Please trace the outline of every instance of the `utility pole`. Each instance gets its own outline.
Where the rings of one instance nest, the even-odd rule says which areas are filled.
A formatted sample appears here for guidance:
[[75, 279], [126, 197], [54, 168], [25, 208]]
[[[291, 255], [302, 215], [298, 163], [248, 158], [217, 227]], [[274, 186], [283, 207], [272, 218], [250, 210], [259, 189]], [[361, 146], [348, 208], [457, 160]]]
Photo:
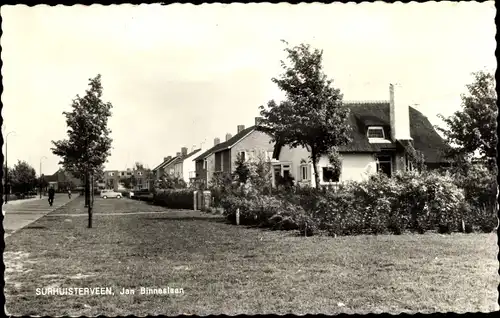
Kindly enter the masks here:
[[42, 197], [42, 159], [47, 159], [47, 157], [43, 156], [40, 159], [40, 179], [39, 186], [40, 196], [40, 200]]

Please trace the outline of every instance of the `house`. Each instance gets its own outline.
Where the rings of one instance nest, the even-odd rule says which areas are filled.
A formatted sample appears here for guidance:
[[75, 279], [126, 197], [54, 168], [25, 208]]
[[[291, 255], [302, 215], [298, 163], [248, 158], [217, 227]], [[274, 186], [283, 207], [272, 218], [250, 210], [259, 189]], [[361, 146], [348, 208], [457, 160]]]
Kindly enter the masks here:
[[[318, 172], [321, 185], [327, 185], [350, 180], [360, 181], [377, 172], [383, 172], [390, 176], [396, 170], [411, 170], [412, 166], [409, 154], [412, 145], [414, 149], [421, 152], [424, 156], [424, 161], [428, 168], [436, 168], [449, 165], [443, 153], [448, 146], [439, 135], [427, 118], [420, 112], [412, 107], [405, 105], [396, 105], [394, 98], [394, 90], [391, 84], [389, 101], [345, 102], [345, 107], [349, 107], [350, 113], [348, 120], [351, 127], [351, 143], [339, 148], [339, 152], [342, 158], [342, 167], [339, 175], [335, 175], [332, 170], [327, 156], [320, 157], [318, 164]], [[315, 181], [312, 174], [313, 168], [310, 158], [309, 150], [301, 147], [294, 148], [276, 143], [273, 155], [273, 183], [278, 176], [284, 177], [289, 176], [294, 178], [295, 184], [315, 186]]]
[[271, 144], [271, 137], [266, 133], [257, 130], [257, 126], [261, 117], [255, 119], [255, 125], [247, 128], [243, 125], [237, 125], [237, 132], [233, 137], [230, 133], [226, 134], [225, 142], [220, 143], [220, 138], [215, 138], [213, 147], [194, 159], [196, 172], [196, 178], [205, 184], [209, 184], [213, 177], [214, 173], [220, 172], [233, 173], [236, 167], [234, 163], [237, 159], [238, 155], [241, 155], [245, 161], [259, 158], [270, 160], [272, 156], [275, 144]]
[[181, 152], [177, 152], [175, 157], [169, 156], [164, 158], [163, 162], [156, 167], [152, 170], [155, 180], [159, 180], [164, 174], [168, 174], [173, 175], [175, 171], [174, 170], [174, 164], [179, 157], [181, 156]]
[[181, 178], [188, 184], [194, 180], [196, 175], [195, 174], [195, 162], [192, 160], [188, 160], [194, 155], [200, 152], [202, 149], [196, 149], [188, 153], [188, 148], [185, 147], [181, 148], [181, 152], [180, 156], [175, 159], [173, 163], [174, 176]]
[[133, 190], [149, 189], [149, 185], [148, 170], [143, 168], [138, 168], [130, 169], [123, 170], [110, 170], [104, 171], [104, 184], [105, 188], [112, 189], [116, 191], [125, 190], [125, 188], [122, 183], [122, 179], [130, 178], [134, 177], [135, 181], [134, 180]]
[[46, 175], [42, 178], [48, 183], [49, 187], [53, 187], [57, 191], [64, 191], [68, 189], [74, 189], [83, 185], [83, 183], [80, 179], [75, 177], [69, 172], [62, 169], [58, 169], [54, 174], [50, 175]]
[[120, 171], [118, 170], [107, 170], [105, 171], [104, 172], [104, 181], [105, 187], [109, 189], [113, 189], [118, 192], [119, 183], [120, 179]]

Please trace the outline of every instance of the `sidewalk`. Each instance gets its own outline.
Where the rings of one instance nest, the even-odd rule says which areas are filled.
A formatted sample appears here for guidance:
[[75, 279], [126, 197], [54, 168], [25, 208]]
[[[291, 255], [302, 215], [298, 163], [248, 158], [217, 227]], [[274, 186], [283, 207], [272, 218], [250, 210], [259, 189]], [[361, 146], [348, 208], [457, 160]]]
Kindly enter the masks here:
[[4, 200], [3, 206], [12, 205], [16, 205], [21, 204], [25, 202], [27, 202], [39, 200], [43, 200], [43, 199], [47, 200], [49, 198], [47, 197], [42, 197], [42, 199], [38, 198], [40, 197], [38, 195], [37, 197], [26, 199], [15, 200], [9, 201], [6, 203]]
[[47, 197], [33, 199], [21, 200], [15, 204], [11, 204], [17, 201], [12, 201], [7, 204], [2, 206], [2, 209], [4, 213], [3, 227], [4, 227], [5, 234], [4, 238], [10, 236], [11, 234], [35, 221], [49, 213], [63, 206], [69, 202], [80, 196], [78, 194], [74, 194], [70, 200], [67, 194], [56, 194], [53, 206], [49, 206]]

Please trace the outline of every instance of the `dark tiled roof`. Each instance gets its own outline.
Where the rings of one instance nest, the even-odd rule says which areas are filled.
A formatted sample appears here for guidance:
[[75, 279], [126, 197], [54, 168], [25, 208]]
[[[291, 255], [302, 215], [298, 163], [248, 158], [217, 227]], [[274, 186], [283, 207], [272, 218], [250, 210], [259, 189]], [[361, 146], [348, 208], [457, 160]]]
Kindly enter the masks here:
[[[339, 147], [339, 151], [346, 153], [378, 152], [385, 149], [396, 149], [396, 143], [382, 144], [378, 144], [370, 143], [366, 135], [367, 128], [374, 125], [383, 127], [385, 135], [390, 139], [391, 133], [389, 103], [386, 103], [364, 103], [348, 104], [345, 106], [350, 108], [349, 122], [352, 129], [351, 134], [351, 142], [345, 146]], [[413, 145], [415, 149], [423, 152], [426, 162], [431, 163], [445, 162], [444, 151], [448, 146], [438, 134], [426, 116], [414, 108], [409, 107], [410, 127], [410, 135], [413, 139]], [[278, 158], [281, 149], [282, 143], [276, 143], [275, 149], [273, 153], [273, 158]]]
[[227, 141], [218, 144], [203, 153], [199, 156], [192, 161], [195, 161], [200, 160], [205, 158], [211, 154], [214, 153], [227, 149], [231, 147], [249, 133], [255, 129], [255, 126], [251, 126], [243, 130], [239, 133], [238, 133]]
[[175, 162], [173, 162], [174, 164], [180, 162], [181, 162], [187, 159], [193, 155], [199, 152], [200, 150], [201, 152], [201, 149], [197, 149], [189, 153], [185, 156], [176, 157], [175, 160], [176, 158]]
[[151, 170], [154, 171], [155, 171], [166, 166], [166, 165], [171, 163], [179, 157], [175, 156], [174, 157], [168, 160], [163, 162], [153, 169]]

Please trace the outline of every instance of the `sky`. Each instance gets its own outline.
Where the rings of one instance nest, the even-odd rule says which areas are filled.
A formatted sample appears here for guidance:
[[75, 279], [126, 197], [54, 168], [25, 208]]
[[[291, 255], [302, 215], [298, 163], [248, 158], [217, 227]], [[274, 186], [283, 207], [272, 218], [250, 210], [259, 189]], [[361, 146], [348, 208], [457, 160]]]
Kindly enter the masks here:
[[322, 50], [324, 70], [347, 100], [389, 100], [389, 83], [396, 83], [395, 103], [414, 105], [436, 125], [442, 125], [436, 114], [450, 115], [460, 109], [460, 96], [472, 80], [471, 73], [479, 70], [496, 71], [495, 8], [493, 2], [469, 2], [388, 3], [336, 4], [221, 4], [125, 5], [24, 6], [1, 6], [3, 35], [0, 39], [4, 90], [2, 96], [3, 134], [14, 131], [8, 138], [8, 166], [24, 159], [39, 172], [41, 160], [43, 174], [53, 174], [58, 168], [59, 158], [51, 153], [52, 141], [67, 138], [67, 127], [62, 111], [69, 111], [72, 100], [77, 94], [84, 95], [89, 79], [101, 73], [105, 101], [114, 104], [109, 122], [114, 144], [105, 169], [130, 169], [137, 161], [153, 169], [167, 156], [180, 152], [181, 147], [209, 149], [217, 136], [223, 141], [227, 132], [235, 135], [238, 125], [252, 126], [260, 107], [272, 99], [281, 100], [283, 95], [271, 80], [281, 74], [280, 60], [287, 59], [281, 38], [293, 45], [305, 43]]

